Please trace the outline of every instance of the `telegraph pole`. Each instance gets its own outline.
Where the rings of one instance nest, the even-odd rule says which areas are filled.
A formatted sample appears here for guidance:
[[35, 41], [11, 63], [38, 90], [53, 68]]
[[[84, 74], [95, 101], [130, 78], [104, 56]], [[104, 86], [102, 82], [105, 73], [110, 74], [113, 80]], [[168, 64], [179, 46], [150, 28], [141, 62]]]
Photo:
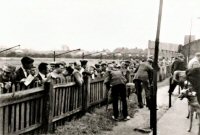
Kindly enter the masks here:
[[153, 89], [151, 89], [151, 101], [152, 103], [150, 115], [151, 117], [151, 127], [153, 130], [153, 135], [157, 135], [157, 79], [158, 63], [159, 47], [159, 40], [160, 32], [161, 22], [162, 12], [163, 0], [160, 0], [159, 11], [158, 17], [157, 28], [156, 38], [155, 45], [154, 59], [153, 68], [154, 66], [153, 73]]
[[14, 46], [1, 51], [0, 52], [1, 53], [12, 49], [18, 47], [20, 47], [20, 45], [16, 45], [18, 46]]
[[106, 52], [104, 50], [102, 51], [96, 52], [88, 54], [85, 55], [83, 52], [82, 57], [83, 60], [86, 56], [88, 56], [99, 53], [104, 52]]
[[54, 62], [57, 55], [58, 56], [68, 53], [76, 51], [80, 51], [80, 49], [76, 49], [74, 50], [70, 50], [66, 52], [58, 54], [55, 54], [55, 50], [54, 53]]

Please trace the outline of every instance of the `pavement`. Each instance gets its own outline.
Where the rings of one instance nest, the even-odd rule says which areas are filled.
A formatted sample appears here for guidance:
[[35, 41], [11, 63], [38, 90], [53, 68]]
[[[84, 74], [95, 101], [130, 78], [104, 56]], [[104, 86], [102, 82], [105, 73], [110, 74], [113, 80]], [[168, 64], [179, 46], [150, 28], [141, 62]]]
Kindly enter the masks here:
[[[149, 122], [150, 112], [145, 106], [143, 109], [139, 109], [137, 113], [135, 115], [133, 119], [132, 117], [129, 121], [123, 122], [118, 122], [118, 125], [114, 127], [112, 131], [105, 134], [106, 135], [147, 135], [147, 133], [141, 132], [140, 133], [140, 129], [144, 130], [144, 131], [149, 129]], [[159, 122], [162, 122], [166, 112], [168, 113], [168, 105], [169, 103], [168, 98], [168, 92], [169, 86], [161, 86], [163, 87], [159, 87], [157, 93], [157, 105], [158, 111], [157, 111]], [[178, 92], [178, 88], [176, 88], [172, 97], [172, 107], [170, 110], [174, 109], [172, 108], [177, 108], [176, 106], [178, 101], [177, 98]], [[181, 117], [183, 120], [188, 121], [185, 117], [186, 117], [186, 113], [187, 111], [182, 110], [181, 113], [182, 114], [177, 116], [185, 115]], [[168, 120], [164, 120], [165, 123], [160, 123], [158, 124], [163, 126], [161, 126], [158, 128], [164, 129], [165, 125], [172, 125], [166, 122]], [[164, 130], [161, 130], [161, 133], [163, 133], [158, 135], [166, 135]], [[176, 119], [176, 115], [173, 116], [175, 117], [171, 119]], [[179, 134], [169, 134], [172, 135], [179, 135]], [[186, 108], [185, 110], [187, 110], [187, 105]], [[168, 116], [165, 118], [168, 119]], [[180, 135], [184, 135], [185, 134], [181, 134]], [[182, 103], [182, 101], [179, 102]], [[174, 112], [175, 114], [177, 113], [175, 112]], [[163, 125], [161, 124], [165, 124]], [[175, 125], [174, 127], [176, 127]], [[135, 130], [136, 129], [138, 130]], [[160, 130], [159, 131], [160, 133]]]
[[[158, 122], [157, 125], [157, 135], [197, 135], [198, 133], [198, 119], [193, 118], [193, 126], [191, 132], [187, 132], [187, 131], [189, 127], [189, 119], [186, 118], [187, 114], [188, 106], [187, 99], [182, 99], [184, 100], [177, 99], [173, 105], [163, 116]], [[152, 133], [149, 134], [152, 135]]]

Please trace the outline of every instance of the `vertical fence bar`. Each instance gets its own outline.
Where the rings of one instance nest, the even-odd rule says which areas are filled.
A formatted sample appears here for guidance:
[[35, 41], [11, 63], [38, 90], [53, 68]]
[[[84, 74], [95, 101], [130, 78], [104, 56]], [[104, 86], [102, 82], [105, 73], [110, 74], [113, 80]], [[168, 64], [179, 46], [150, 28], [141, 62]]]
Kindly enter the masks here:
[[[4, 127], [3, 120], [3, 116], [2, 118], [3, 114], [3, 107], [0, 107], [0, 117], [1, 115], [0, 120], [0, 134], [3, 135], [3, 125]], [[0, 89], [1, 89], [1, 88], [0, 87]]]
[[83, 93], [82, 100], [83, 98], [82, 102], [83, 100], [82, 105], [82, 110], [84, 114], [86, 112], [89, 105], [89, 101], [90, 89], [90, 77], [88, 76], [84, 76], [84, 81], [85, 83], [83, 85], [83, 91], [82, 89]]
[[52, 103], [53, 99], [53, 86], [51, 82], [46, 82], [44, 85], [44, 91], [46, 94], [44, 97], [44, 110], [42, 118], [43, 116], [43, 124], [44, 132], [47, 133], [52, 133], [53, 131], [53, 121], [52, 123], [53, 117], [53, 105], [52, 107], [53, 101]]

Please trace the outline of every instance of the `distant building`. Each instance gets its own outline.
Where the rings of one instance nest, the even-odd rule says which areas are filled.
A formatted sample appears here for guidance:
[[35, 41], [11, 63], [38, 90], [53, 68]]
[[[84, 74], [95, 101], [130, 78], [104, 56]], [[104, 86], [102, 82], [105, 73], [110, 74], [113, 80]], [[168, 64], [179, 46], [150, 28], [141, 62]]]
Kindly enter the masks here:
[[[196, 52], [200, 52], [200, 39], [198, 40], [196, 40], [184, 45], [185, 46], [181, 46], [181, 54], [182, 52], [185, 56], [186, 58], [187, 56], [187, 60], [189, 60], [194, 57], [194, 56]], [[189, 59], [188, 57], [189, 55]]]
[[184, 45], [189, 43], [190, 42], [195, 41], [195, 35], [185, 35], [184, 40]]
[[[170, 57], [175, 57], [177, 53], [179, 48], [179, 44], [167, 43], [160, 42], [159, 47], [159, 57], [164, 57], [170, 59], [172, 58]], [[153, 41], [149, 40], [148, 43], [148, 56], [153, 55], [154, 55], [155, 43], [155, 41]]]

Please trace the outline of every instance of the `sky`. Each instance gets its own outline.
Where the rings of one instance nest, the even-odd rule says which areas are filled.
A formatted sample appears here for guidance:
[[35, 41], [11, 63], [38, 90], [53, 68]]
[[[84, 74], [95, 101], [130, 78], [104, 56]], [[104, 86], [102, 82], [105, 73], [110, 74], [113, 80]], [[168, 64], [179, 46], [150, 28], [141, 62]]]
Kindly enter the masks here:
[[[80, 48], [85, 50], [94, 51], [105, 49], [113, 50], [118, 47], [136, 48], [135, 47], [144, 49], [148, 47], [148, 40], [155, 40], [159, 5], [159, 0], [0, 0], [0, 46], [9, 47], [20, 44], [22, 48], [38, 50], [58, 50], [63, 48], [61, 47], [67, 45], [71, 49], [75, 49]], [[183, 44], [184, 40], [184, 35], [189, 35], [191, 30], [191, 35], [196, 35], [196, 39], [200, 38], [200, 19], [197, 18], [200, 17], [200, 0], [163, 0], [163, 10], [160, 37], [160, 41], [163, 42]]]

